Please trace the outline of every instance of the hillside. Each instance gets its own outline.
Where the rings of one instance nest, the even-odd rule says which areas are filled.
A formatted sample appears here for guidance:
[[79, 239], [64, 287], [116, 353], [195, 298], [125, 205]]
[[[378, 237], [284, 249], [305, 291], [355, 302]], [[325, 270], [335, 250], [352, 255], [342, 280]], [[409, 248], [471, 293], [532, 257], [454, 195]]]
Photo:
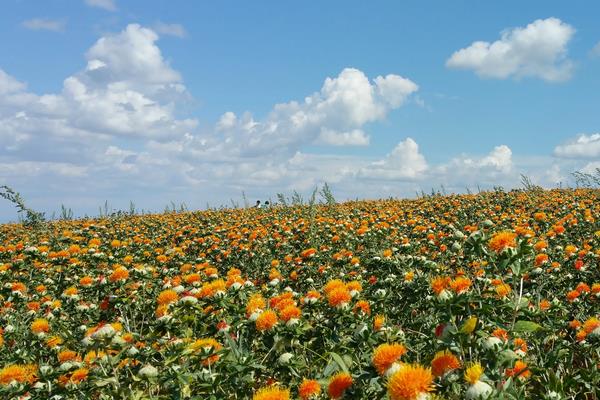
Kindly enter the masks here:
[[489, 398], [600, 398], [600, 190], [553, 190], [539, 191], [488, 192], [475, 195], [436, 196], [417, 199], [349, 202], [343, 204], [177, 213], [52, 222], [37, 230], [13, 224], [0, 226], [0, 398], [16, 398], [28, 394], [33, 398], [107, 398], [285, 399], [288, 389], [292, 398], [415, 399], [428, 392], [440, 399]]

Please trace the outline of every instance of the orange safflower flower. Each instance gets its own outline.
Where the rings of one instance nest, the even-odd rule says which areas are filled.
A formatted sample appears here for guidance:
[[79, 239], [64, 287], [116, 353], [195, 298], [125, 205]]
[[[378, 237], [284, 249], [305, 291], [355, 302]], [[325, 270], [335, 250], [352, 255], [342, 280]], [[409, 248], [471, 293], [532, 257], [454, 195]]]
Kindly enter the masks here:
[[375, 331], [379, 331], [383, 326], [385, 322], [385, 316], [381, 315], [377, 315], [374, 317], [373, 328]]
[[547, 262], [549, 258], [547, 254], [538, 254], [535, 258], [535, 264], [536, 266], [540, 266]]
[[582, 325], [580, 321], [576, 320], [573, 320], [569, 322], [569, 327], [572, 329], [576, 329], [580, 327]]
[[321, 392], [321, 387], [317, 380], [310, 380], [304, 379], [300, 385], [298, 391], [299, 397], [303, 400], [307, 400], [313, 397], [318, 396]]
[[343, 287], [345, 287], [345, 283], [339, 279], [335, 279], [330, 281], [323, 287], [323, 291], [327, 294], [336, 289]]
[[11, 285], [11, 290], [12, 292], [16, 292], [25, 293], [27, 290], [26, 286], [22, 283], [20, 282], [16, 282]]
[[435, 389], [432, 384], [433, 378], [431, 369], [422, 367], [423, 366], [417, 364], [415, 365], [404, 365], [388, 379], [388, 393], [392, 400], [417, 400], [420, 395], [430, 393]]
[[384, 343], [386, 344], [379, 345], [374, 351], [372, 359], [373, 364], [380, 375], [384, 375], [386, 371], [406, 353], [406, 348], [401, 344], [394, 343], [390, 344]]
[[302, 313], [300, 309], [296, 306], [292, 304], [287, 306], [280, 311], [280, 316], [283, 321], [286, 322], [290, 321], [292, 319], [298, 319], [300, 318]]
[[456, 294], [460, 294], [465, 292], [471, 287], [472, 283], [472, 281], [468, 278], [461, 276], [460, 276], [449, 282], [450, 289], [451, 288]]
[[503, 231], [495, 234], [489, 241], [488, 246], [497, 253], [501, 252], [507, 248], [512, 248], [516, 247], [516, 239], [517, 235], [515, 233], [508, 231]]
[[586, 320], [583, 324], [583, 330], [588, 334], [590, 334], [598, 328], [600, 328], [600, 321], [597, 317], [593, 317]]
[[266, 302], [262, 295], [258, 293], [256, 293], [252, 295], [248, 301], [246, 308], [246, 312], [247, 316], [249, 316], [255, 312], [259, 310], [263, 310], [266, 306]]
[[300, 385], [298, 391], [299, 397], [303, 400], [307, 400], [313, 397], [318, 396], [321, 392], [321, 387], [317, 380], [310, 380], [304, 379]]
[[580, 282], [575, 289], [577, 291], [580, 293], [588, 293], [591, 291], [590, 286], [583, 282]]
[[277, 314], [272, 310], [266, 310], [261, 313], [256, 320], [255, 323], [257, 330], [261, 331], [266, 331], [272, 329], [276, 325], [278, 321]]
[[15, 381], [19, 383], [34, 383], [37, 379], [37, 366], [31, 364], [25, 365], [20, 365], [10, 365], [5, 367], [0, 370], [0, 385], [6, 386]]
[[328, 393], [331, 398], [336, 399], [341, 398], [346, 390], [353, 384], [353, 378], [349, 373], [345, 372], [339, 372], [330, 378], [328, 386]]
[[171, 289], [168, 289], [163, 291], [158, 295], [157, 302], [160, 305], [164, 305], [172, 303], [177, 301], [179, 296], [178, 295], [175, 291]]
[[432, 279], [431, 283], [431, 287], [434, 293], [439, 296], [449, 285], [451, 281], [449, 277], [436, 277]]
[[310, 248], [305, 250], [301, 253], [301, 257], [305, 259], [315, 255], [317, 251], [315, 248]]
[[450, 371], [456, 369], [460, 368], [461, 364], [459, 359], [453, 354], [449, 350], [445, 350], [436, 353], [431, 363], [432, 370], [433, 376], [441, 376]]
[[492, 335], [504, 341], [507, 341], [509, 337], [508, 336], [508, 332], [505, 330], [501, 328], [496, 328], [492, 333]]
[[350, 301], [352, 297], [349, 291], [344, 287], [340, 287], [335, 289], [328, 293], [328, 301], [331, 306], [334, 307], [342, 306]]
[[569, 302], [573, 302], [580, 296], [580, 292], [576, 290], [572, 290], [567, 293], [566, 297]]
[[59, 362], [62, 363], [69, 361], [73, 361], [80, 360], [80, 358], [76, 352], [71, 350], [63, 350], [58, 353], [57, 357]]
[[528, 368], [527, 364], [521, 360], [517, 360], [515, 363], [514, 367], [512, 368], [507, 369], [505, 373], [507, 377], [516, 377], [525, 379], [529, 377], [531, 375], [531, 371]]
[[357, 301], [353, 309], [354, 312], [356, 313], [360, 311], [366, 315], [370, 315], [371, 311], [370, 305], [368, 301], [364, 300], [361, 300]]
[[31, 329], [32, 333], [36, 334], [45, 333], [49, 332], [50, 328], [49, 324], [47, 320], [42, 318], [41, 318], [34, 320], [31, 325]]
[[499, 298], [505, 298], [512, 291], [511, 287], [507, 284], [506, 283], [502, 283], [498, 285], [497, 285], [495, 289], [496, 293], [497, 294]]
[[69, 382], [77, 385], [78, 384], [87, 379], [89, 372], [90, 371], [86, 368], [78, 368], [72, 373], [69, 379]]
[[89, 286], [94, 283], [94, 279], [88, 276], [83, 276], [79, 281], [80, 285], [85, 286]]
[[362, 285], [357, 281], [352, 281], [347, 284], [346, 285], [347, 290], [350, 291], [355, 291], [359, 292], [362, 291]]
[[128, 279], [129, 275], [129, 271], [124, 267], [118, 267], [113, 271], [109, 277], [109, 281], [111, 282], [115, 282], [124, 280]]

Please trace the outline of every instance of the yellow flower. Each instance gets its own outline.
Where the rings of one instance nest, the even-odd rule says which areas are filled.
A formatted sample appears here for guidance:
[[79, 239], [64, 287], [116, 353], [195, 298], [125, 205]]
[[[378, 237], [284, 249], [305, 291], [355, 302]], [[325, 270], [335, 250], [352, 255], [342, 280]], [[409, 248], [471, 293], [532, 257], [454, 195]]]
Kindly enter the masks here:
[[275, 387], [265, 387], [260, 389], [253, 395], [252, 400], [288, 400], [290, 397], [290, 393], [288, 389], [285, 389], [274, 386]]
[[471, 334], [475, 329], [478, 321], [476, 317], [471, 317], [465, 321], [460, 330], [460, 332], [468, 334]]
[[464, 374], [464, 379], [473, 386], [478, 380], [479, 382], [480, 378], [484, 371], [483, 367], [478, 363], [474, 363], [469, 366], [466, 370]]

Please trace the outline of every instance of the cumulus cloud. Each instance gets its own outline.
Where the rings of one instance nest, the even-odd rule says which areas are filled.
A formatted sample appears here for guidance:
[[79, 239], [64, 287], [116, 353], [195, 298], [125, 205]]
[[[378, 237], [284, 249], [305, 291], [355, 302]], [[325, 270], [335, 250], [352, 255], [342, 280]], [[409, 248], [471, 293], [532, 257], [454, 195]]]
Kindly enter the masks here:
[[449, 170], [453, 169], [457, 172], [460, 173], [468, 171], [479, 171], [486, 168], [500, 172], [507, 172], [511, 170], [512, 166], [512, 151], [507, 145], [501, 145], [495, 147], [490, 153], [482, 157], [476, 158], [478, 157], [463, 156], [455, 158], [447, 165], [442, 166], [443, 170]]
[[171, 68], [163, 58], [160, 50], [156, 44], [158, 36], [154, 31], [136, 24], [130, 24], [120, 33], [107, 35], [101, 38], [90, 48], [86, 54], [88, 62], [85, 73], [91, 82], [103, 85], [110, 83], [124, 83], [130, 86], [144, 85], [145, 89], [151, 88], [154, 92], [164, 87], [160, 85], [171, 85], [176, 86], [181, 80], [180, 74]]
[[32, 30], [45, 30], [50, 31], [61, 32], [65, 30], [66, 20], [59, 20], [43, 18], [34, 18], [27, 20], [23, 21], [22, 25], [26, 28]]
[[367, 145], [370, 137], [361, 129], [365, 124], [384, 119], [390, 111], [403, 105], [407, 98], [418, 90], [418, 86], [410, 80], [397, 75], [378, 76], [372, 82], [361, 70], [346, 67], [337, 77], [325, 79], [321, 90], [305, 98], [302, 102], [294, 101], [275, 105], [265, 120], [257, 121], [248, 113], [239, 118], [231, 112], [225, 113], [216, 127], [226, 136], [228, 144], [243, 143], [237, 150], [241, 154], [250, 154], [267, 153], [275, 150], [293, 152], [299, 145], [307, 143], [316, 143], [338, 145]]
[[[120, 32], [100, 38], [86, 53], [87, 64], [85, 68], [65, 79], [60, 93], [39, 95], [29, 92], [25, 84], [0, 69], [0, 161], [4, 166], [0, 173], [0, 179], [7, 182], [21, 182], [26, 175], [16, 173], [9, 165], [21, 165], [33, 182], [54, 172], [59, 180], [69, 175], [68, 168], [78, 172], [70, 177], [95, 176], [106, 185], [115, 174], [122, 174], [121, 180], [114, 180], [115, 185], [123, 181], [139, 179], [143, 174], [143, 164], [157, 165], [148, 152], [128, 153], [120, 159], [115, 157], [114, 146], [120, 143], [126, 147], [143, 148], [148, 140], [168, 141], [177, 138], [184, 138], [197, 127], [197, 121], [193, 119], [182, 119], [175, 116], [176, 105], [187, 100], [189, 96], [179, 74], [167, 64], [155, 42], [159, 38], [153, 31], [134, 24]], [[154, 176], [160, 176], [159, 170]]]
[[543, 20], [539, 19], [523, 27], [512, 28], [501, 32], [501, 38], [493, 43], [482, 41], [473, 42], [470, 46], [456, 51], [446, 62], [446, 67], [473, 70], [481, 77], [503, 79], [511, 77], [536, 77], [549, 81], [564, 81], [571, 77], [573, 64], [567, 57], [567, 46], [576, 31], [573, 27], [556, 18], [549, 18]]
[[590, 134], [591, 135], [581, 134], [576, 138], [564, 144], [556, 146], [554, 150], [554, 154], [559, 157], [570, 158], [591, 158], [600, 157], [600, 133]]
[[169, 24], [160, 21], [153, 25], [153, 30], [162, 35], [167, 35], [182, 38], [186, 37], [187, 33], [184, 27], [180, 24], [175, 24], [177, 23]]
[[108, 11], [116, 11], [117, 9], [116, 5], [114, 1], [115, 0], [85, 0], [85, 2], [88, 6], [100, 8], [104, 9]]
[[430, 177], [431, 181], [438, 181], [451, 190], [460, 190], [470, 185], [476, 185], [486, 187], [507, 185], [512, 186], [517, 186], [519, 182], [519, 173], [526, 171], [515, 168], [512, 157], [512, 151], [507, 145], [500, 145], [495, 147], [487, 154], [482, 156], [462, 155], [453, 158], [448, 162], [438, 165], [430, 171]]
[[412, 138], [408, 138], [400, 142], [385, 158], [374, 162], [358, 171], [358, 176], [362, 178], [389, 180], [413, 179], [422, 175], [428, 168], [425, 158], [419, 151], [419, 145]]

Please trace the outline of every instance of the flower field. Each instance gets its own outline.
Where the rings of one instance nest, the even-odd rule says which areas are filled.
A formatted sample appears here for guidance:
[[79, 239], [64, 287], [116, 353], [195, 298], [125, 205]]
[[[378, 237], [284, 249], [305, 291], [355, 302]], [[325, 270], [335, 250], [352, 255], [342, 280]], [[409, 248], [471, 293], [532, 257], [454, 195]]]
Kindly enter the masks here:
[[600, 399], [600, 192], [592, 190], [537, 191], [487, 192], [476, 195], [437, 196], [419, 199], [348, 202], [342, 204], [211, 211], [53, 222], [40, 229], [0, 225], [0, 398], [79, 399], [329, 399]]

